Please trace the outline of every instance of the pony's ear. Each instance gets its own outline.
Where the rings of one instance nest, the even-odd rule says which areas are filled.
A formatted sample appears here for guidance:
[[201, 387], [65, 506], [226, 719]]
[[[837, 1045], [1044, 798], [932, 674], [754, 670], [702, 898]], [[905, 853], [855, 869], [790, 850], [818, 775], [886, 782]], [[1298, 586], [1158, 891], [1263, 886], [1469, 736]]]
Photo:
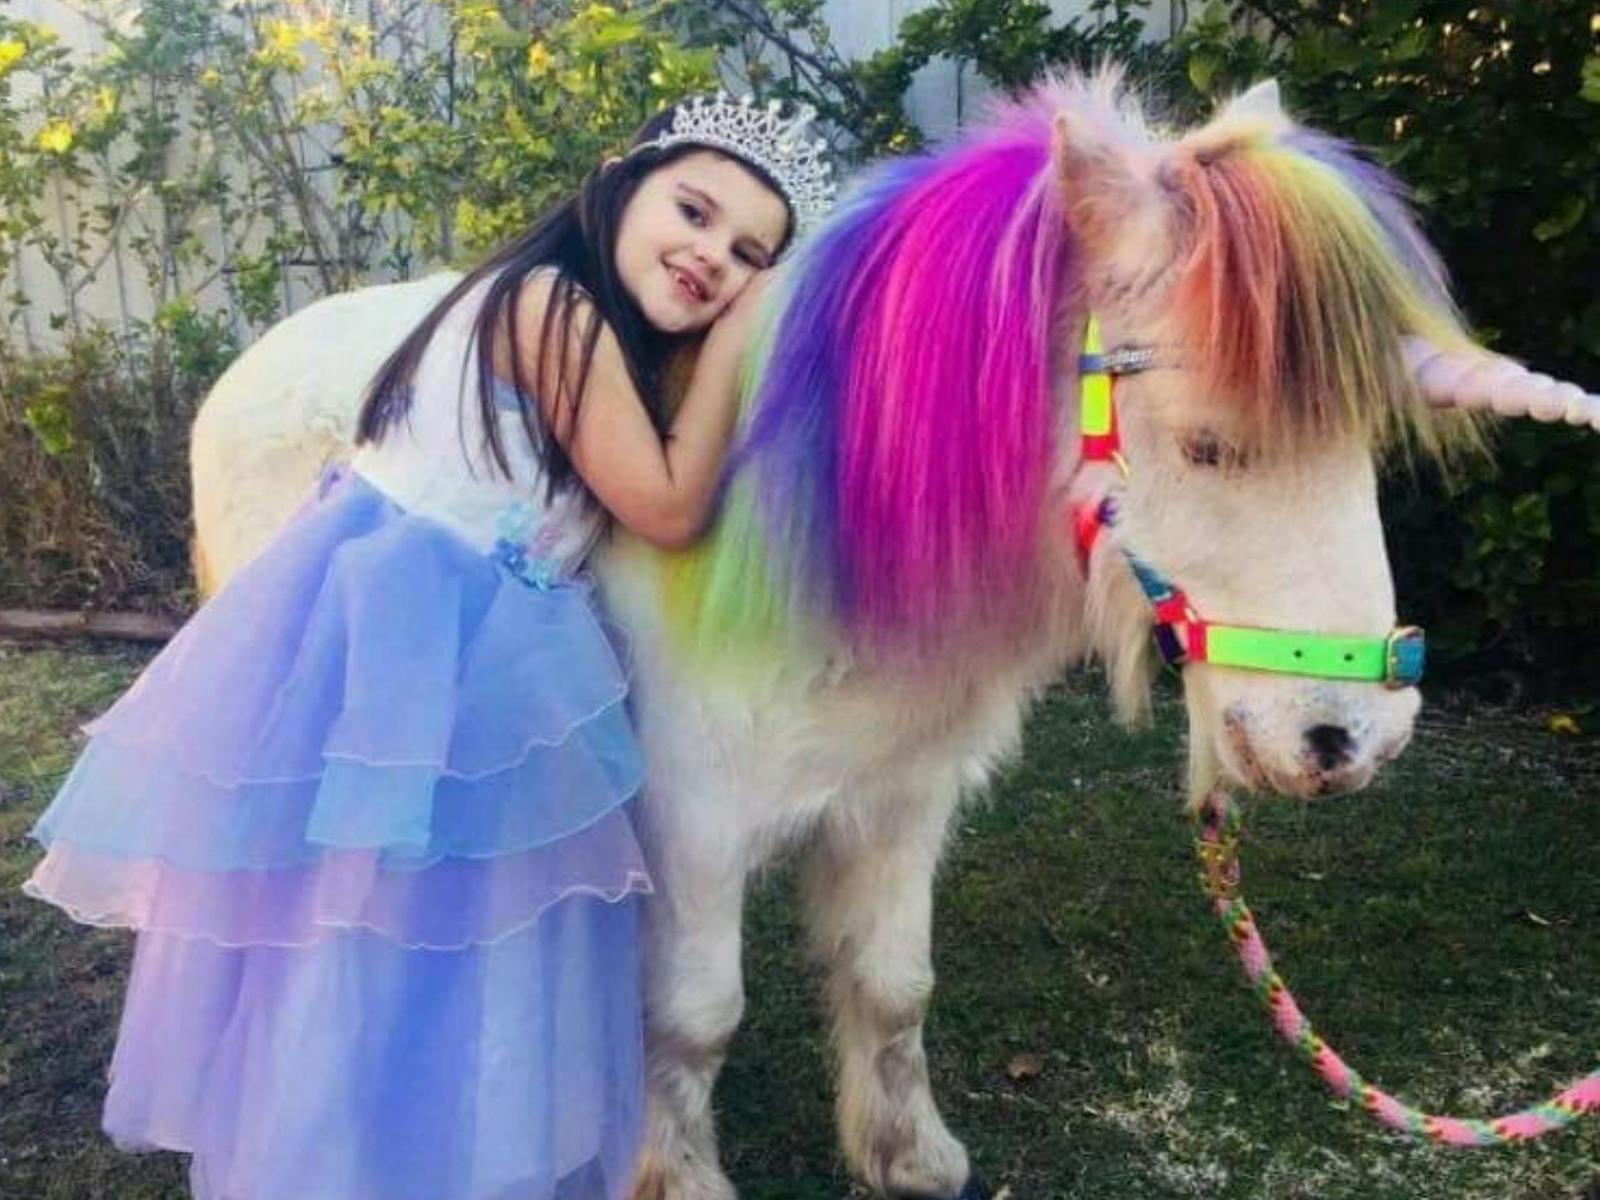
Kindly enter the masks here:
[[1289, 120], [1282, 105], [1279, 86], [1276, 80], [1268, 79], [1255, 84], [1243, 93], [1230, 100], [1223, 111], [1225, 115], [1231, 117], [1249, 117], [1269, 121], [1284, 121]]
[[1275, 141], [1292, 132], [1295, 123], [1283, 107], [1278, 83], [1270, 79], [1254, 85], [1246, 91], [1226, 102], [1206, 124], [1185, 134], [1175, 145], [1179, 154], [1203, 162], [1222, 156], [1241, 145]]
[[1283, 107], [1279, 87], [1275, 80], [1269, 79], [1256, 84], [1224, 104], [1210, 123], [1183, 141], [1204, 152], [1208, 148], [1214, 152], [1221, 146], [1242, 140], [1254, 140], [1260, 138], [1276, 139], [1292, 131], [1294, 122]]
[[1112, 141], [1087, 118], [1069, 109], [1055, 113], [1052, 130], [1052, 165], [1055, 182], [1078, 239], [1091, 257], [1107, 253], [1112, 246], [1118, 224], [1138, 202], [1138, 180], [1124, 148]]

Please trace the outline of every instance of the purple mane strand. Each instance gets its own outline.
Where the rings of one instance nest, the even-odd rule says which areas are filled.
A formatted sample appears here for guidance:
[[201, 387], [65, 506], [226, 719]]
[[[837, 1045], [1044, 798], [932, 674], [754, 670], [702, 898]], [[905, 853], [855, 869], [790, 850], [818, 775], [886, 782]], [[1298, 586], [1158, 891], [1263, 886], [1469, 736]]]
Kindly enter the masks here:
[[1417, 286], [1440, 311], [1453, 314], [1455, 309], [1444, 264], [1417, 225], [1404, 183], [1369, 159], [1354, 143], [1299, 126], [1284, 140], [1288, 146], [1336, 172], [1361, 199], [1383, 231], [1392, 250], [1404, 261]]
[[753, 472], [772, 554], [789, 557], [795, 577], [858, 642], [893, 645], [1010, 625], [1034, 591], [1040, 560], [1040, 524], [1053, 454], [1051, 338], [1075, 256], [1049, 180], [1049, 113], [1037, 105], [1010, 109], [996, 122], [935, 156], [892, 163], [871, 174], [798, 259], [739, 463]]
[[856, 345], [857, 322], [850, 307], [860, 297], [855, 271], [868, 257], [879, 236], [877, 227], [886, 208], [915, 181], [927, 175], [935, 164], [930, 159], [914, 158], [888, 162], [852, 188], [817, 235], [802, 247], [792, 265], [780, 324], [757, 384], [753, 417], [731, 461], [732, 472], [751, 471], [759, 480], [759, 498], [769, 546], [786, 561], [784, 575], [798, 591], [793, 603], [818, 606], [830, 616], [840, 616], [849, 606], [847, 583], [834, 564], [835, 534], [838, 525], [836, 476], [842, 391]]

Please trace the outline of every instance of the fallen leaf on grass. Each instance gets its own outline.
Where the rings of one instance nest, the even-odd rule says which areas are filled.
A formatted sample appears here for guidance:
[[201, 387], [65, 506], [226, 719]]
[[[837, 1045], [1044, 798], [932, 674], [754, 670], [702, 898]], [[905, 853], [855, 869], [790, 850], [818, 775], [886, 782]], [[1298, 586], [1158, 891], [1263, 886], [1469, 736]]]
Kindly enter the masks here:
[[1043, 1067], [1041, 1059], [1036, 1055], [1023, 1053], [1015, 1056], [1010, 1060], [1006, 1069], [1008, 1077], [1015, 1082], [1020, 1082], [1033, 1079], [1041, 1074]]

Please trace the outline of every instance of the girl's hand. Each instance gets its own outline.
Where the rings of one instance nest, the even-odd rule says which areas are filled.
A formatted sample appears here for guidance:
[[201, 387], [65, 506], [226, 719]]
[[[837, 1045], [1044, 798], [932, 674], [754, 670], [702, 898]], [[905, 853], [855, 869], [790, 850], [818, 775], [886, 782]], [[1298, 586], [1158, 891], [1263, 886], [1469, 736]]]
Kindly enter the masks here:
[[713, 323], [707, 337], [708, 346], [715, 341], [720, 347], [738, 354], [751, 335], [772, 275], [771, 268], [753, 274], [738, 294]]

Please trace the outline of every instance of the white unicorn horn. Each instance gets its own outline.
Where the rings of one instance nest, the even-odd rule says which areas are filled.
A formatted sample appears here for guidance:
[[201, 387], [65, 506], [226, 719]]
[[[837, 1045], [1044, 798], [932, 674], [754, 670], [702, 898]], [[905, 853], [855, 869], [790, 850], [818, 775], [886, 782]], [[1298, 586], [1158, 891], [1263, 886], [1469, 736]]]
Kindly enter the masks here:
[[1475, 409], [1507, 417], [1526, 416], [1543, 423], [1565, 422], [1574, 426], [1587, 426], [1600, 433], [1600, 395], [1586, 393], [1582, 387], [1530, 370], [1510, 358], [1479, 349], [1445, 350], [1420, 337], [1407, 337], [1404, 342], [1404, 358], [1425, 399], [1437, 407]]

